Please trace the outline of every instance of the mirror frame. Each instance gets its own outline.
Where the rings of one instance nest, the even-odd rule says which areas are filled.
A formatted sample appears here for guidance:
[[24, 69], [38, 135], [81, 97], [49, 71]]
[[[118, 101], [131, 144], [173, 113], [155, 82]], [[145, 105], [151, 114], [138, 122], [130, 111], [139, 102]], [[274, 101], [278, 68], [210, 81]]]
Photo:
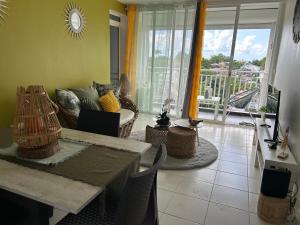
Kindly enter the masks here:
[[[68, 34], [69, 32], [71, 36], [75, 38], [81, 38], [85, 30], [86, 25], [85, 16], [83, 10], [79, 6], [74, 3], [69, 3], [66, 8], [65, 13], [66, 23]], [[75, 12], [80, 19], [80, 27], [77, 29], [75, 28], [73, 23], [72, 22], [72, 14], [73, 16]]]

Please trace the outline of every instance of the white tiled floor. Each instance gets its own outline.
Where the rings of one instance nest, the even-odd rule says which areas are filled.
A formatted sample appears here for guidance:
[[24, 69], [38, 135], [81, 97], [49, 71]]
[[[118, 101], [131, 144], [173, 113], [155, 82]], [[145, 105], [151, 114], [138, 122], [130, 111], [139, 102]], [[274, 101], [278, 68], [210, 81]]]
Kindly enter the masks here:
[[[252, 141], [254, 133], [253, 129], [234, 126], [225, 126], [213, 124], [206, 124], [200, 131], [200, 136], [214, 143], [218, 147], [219, 153], [219, 159], [206, 168], [182, 171], [169, 171], [163, 170], [159, 171], [158, 180], [158, 200], [160, 215], [160, 225], [197, 225], [201, 224], [210, 225], [266, 225], [256, 216], [256, 208], [260, 184], [260, 175], [258, 170], [254, 166], [254, 151], [252, 147]], [[153, 115], [148, 115], [142, 114], [135, 125], [134, 130], [144, 130], [146, 124], [152, 125], [156, 122], [152, 121]]]

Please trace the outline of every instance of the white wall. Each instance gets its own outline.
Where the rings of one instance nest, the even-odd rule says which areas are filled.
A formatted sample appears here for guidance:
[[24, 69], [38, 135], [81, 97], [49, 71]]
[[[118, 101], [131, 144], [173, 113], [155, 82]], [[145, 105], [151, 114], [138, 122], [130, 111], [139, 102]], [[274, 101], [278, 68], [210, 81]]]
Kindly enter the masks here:
[[[279, 55], [276, 77], [275, 78], [275, 86], [282, 90], [282, 94], [280, 112], [280, 123], [284, 131], [286, 127], [290, 127], [290, 146], [299, 164], [300, 162], [300, 44], [294, 44], [292, 36], [292, 29], [294, 9], [296, 0], [287, 0], [282, 39]], [[300, 194], [298, 194], [297, 214], [300, 215]], [[298, 184], [300, 187], [300, 175], [298, 178]], [[300, 218], [298, 215], [298, 221]]]

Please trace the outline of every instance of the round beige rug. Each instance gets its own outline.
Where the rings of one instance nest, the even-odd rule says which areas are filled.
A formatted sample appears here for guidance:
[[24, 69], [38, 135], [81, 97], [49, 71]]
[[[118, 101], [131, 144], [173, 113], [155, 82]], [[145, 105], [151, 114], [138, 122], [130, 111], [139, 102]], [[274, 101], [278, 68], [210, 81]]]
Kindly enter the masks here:
[[[218, 157], [218, 151], [215, 145], [203, 138], [199, 137], [200, 144], [197, 149], [197, 151], [194, 157], [189, 159], [179, 159], [169, 156], [167, 156], [166, 162], [162, 165], [161, 169], [170, 170], [185, 170], [189, 169], [205, 167], [209, 165], [215, 161]], [[157, 151], [157, 147], [153, 147], [142, 155], [141, 165], [149, 168], [152, 164]], [[133, 132], [129, 138], [132, 139], [144, 142], [145, 140], [145, 131], [136, 131], [138, 132]]]

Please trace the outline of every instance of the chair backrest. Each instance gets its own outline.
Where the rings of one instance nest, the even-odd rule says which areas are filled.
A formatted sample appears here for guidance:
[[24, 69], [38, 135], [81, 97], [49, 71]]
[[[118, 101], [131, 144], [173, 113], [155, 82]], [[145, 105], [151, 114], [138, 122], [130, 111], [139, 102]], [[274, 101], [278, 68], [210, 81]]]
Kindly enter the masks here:
[[118, 113], [114, 113], [99, 111], [81, 109], [78, 120], [77, 130], [99, 134], [116, 137], [119, 137], [120, 119], [120, 114]]
[[157, 171], [164, 161], [165, 161], [167, 153], [166, 152], [166, 147], [163, 143], [159, 149], [156, 155], [153, 166], [147, 170], [136, 174], [129, 177], [125, 188], [122, 194], [119, 205], [116, 224], [119, 225], [144, 225], [150, 224], [154, 225], [154, 223], [157, 218], [153, 218], [147, 219], [153, 221], [153, 223], [147, 223], [146, 218], [149, 218], [149, 214], [153, 215], [153, 211], [158, 210], [150, 207], [157, 207], [158, 206], [151, 204], [154, 197], [156, 198], [156, 183]]

